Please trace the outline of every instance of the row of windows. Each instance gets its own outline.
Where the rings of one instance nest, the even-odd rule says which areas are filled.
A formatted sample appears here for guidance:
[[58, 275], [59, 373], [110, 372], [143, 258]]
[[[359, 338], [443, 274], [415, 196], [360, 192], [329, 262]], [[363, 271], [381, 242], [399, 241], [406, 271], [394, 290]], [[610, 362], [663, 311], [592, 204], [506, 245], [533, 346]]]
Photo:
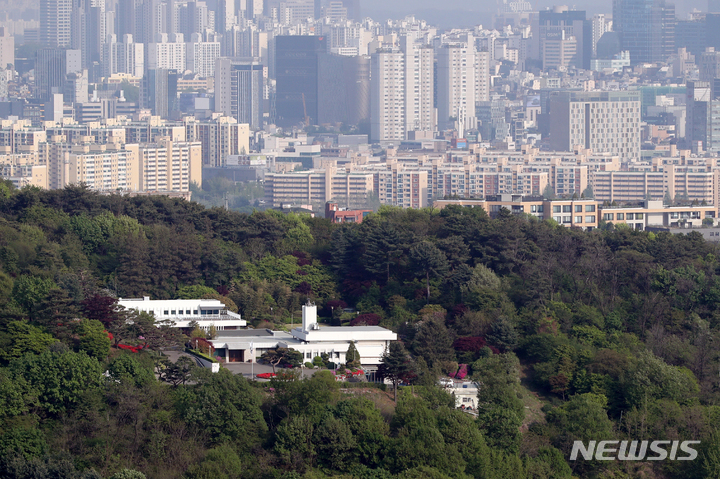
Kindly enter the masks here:
[[[191, 315], [191, 310], [164, 310], [164, 315]], [[220, 310], [200, 310], [200, 315], [209, 315], [211, 314], [216, 315], [220, 315]], [[198, 315], [198, 310], [193, 310], [192, 313], [194, 315]]]
[[625, 220], [644, 219], [644, 213], [605, 213], [602, 218], [606, 221], [611, 221], [615, 219], [620, 220]]

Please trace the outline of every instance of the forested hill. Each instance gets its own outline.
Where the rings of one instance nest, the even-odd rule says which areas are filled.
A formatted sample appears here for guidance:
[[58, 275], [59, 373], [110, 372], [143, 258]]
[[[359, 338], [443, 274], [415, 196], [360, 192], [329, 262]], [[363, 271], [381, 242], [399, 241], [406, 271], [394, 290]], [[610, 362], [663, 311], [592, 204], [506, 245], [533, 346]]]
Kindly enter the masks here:
[[[458, 208], [411, 210], [383, 207], [360, 224], [333, 225], [324, 219], [267, 211], [246, 215], [163, 197], [101, 196], [79, 186], [54, 191], [18, 190], [0, 181], [0, 478], [125, 478], [146, 477], [359, 478], [535, 478], [604, 477], [689, 478], [720, 477], [719, 399], [720, 275], [717, 246], [696, 233], [676, 235], [615, 229], [583, 232], [507, 212], [492, 220], [480, 209]], [[374, 389], [341, 390], [328, 371], [311, 380], [275, 379], [270, 389], [229, 374], [178, 373], [180, 365], [165, 364], [155, 350], [178, 338], [152, 336], [151, 350], [138, 353], [113, 349], [105, 331], [139, 337], [140, 318], [130, 333], [112, 309], [114, 298], [144, 296], [155, 299], [201, 296], [220, 298], [256, 327], [285, 328], [309, 297], [319, 305], [321, 319], [331, 324], [380, 324], [399, 333], [405, 383], [395, 407], [391, 396]], [[574, 440], [701, 440], [696, 461], [619, 462], [567, 460]], [[451, 408], [454, 401], [435, 385], [439, 376], [466, 372], [480, 384], [477, 417]]]

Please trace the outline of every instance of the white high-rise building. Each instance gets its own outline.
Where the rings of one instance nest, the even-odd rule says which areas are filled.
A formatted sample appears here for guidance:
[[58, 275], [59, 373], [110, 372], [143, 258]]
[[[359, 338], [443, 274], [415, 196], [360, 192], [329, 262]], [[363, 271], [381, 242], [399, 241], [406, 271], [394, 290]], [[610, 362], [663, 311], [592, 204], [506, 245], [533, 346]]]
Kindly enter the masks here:
[[595, 14], [591, 20], [592, 38], [592, 54], [594, 58], [597, 53], [597, 44], [602, 35], [607, 32], [612, 31], [612, 20], [607, 19], [604, 14]]
[[0, 71], [5, 70], [8, 64], [15, 64], [15, 47], [14, 38], [5, 27], [0, 27]]
[[436, 131], [436, 127], [434, 103], [434, 50], [428, 46], [419, 46], [411, 36], [405, 36], [400, 39], [401, 49], [404, 56], [404, 61], [405, 125], [405, 135], [409, 131], [427, 131], [432, 132]]
[[119, 73], [125, 73], [138, 78], [142, 78], [144, 73], [144, 45], [133, 41], [133, 36], [129, 34], [125, 34], [121, 43], [117, 42], [116, 36], [112, 35], [108, 36], [107, 42], [103, 44], [103, 75], [107, 77]]
[[475, 90], [475, 102], [490, 101], [490, 61], [491, 63], [490, 52], [486, 51], [478, 51], [476, 54], [476, 69], [475, 82], [476, 86]]
[[148, 69], [163, 69], [176, 70], [180, 72], [184, 72], [186, 65], [186, 45], [183, 40], [184, 38], [182, 34], [176, 34], [171, 36], [175, 38], [173, 42], [168, 41], [168, 35], [163, 33], [158, 35], [158, 43], [151, 43], [147, 45], [148, 53], [148, 60], [147, 58]]
[[400, 48], [384, 49], [378, 50], [371, 58], [371, 136], [373, 140], [384, 141], [401, 141], [406, 139], [409, 131], [435, 132], [437, 128], [437, 120], [434, 105], [434, 52], [431, 47], [417, 43], [413, 35], [407, 35], [400, 38]]
[[187, 69], [197, 74], [201, 77], [206, 78], [214, 76], [216, 60], [220, 57], [220, 51], [221, 47], [220, 42], [208, 42], [202, 41], [202, 35], [195, 33], [191, 36], [191, 40], [186, 46]]
[[474, 127], [475, 123], [476, 83], [476, 54], [473, 42], [441, 45], [436, 51], [437, 61], [437, 101], [438, 129], [443, 130], [453, 128], [454, 124], [453, 118], [466, 127]]
[[43, 46], [48, 48], [67, 47], [71, 45], [72, 39], [72, 16], [73, 4], [72, 0], [41, 0], [39, 16], [40, 18], [40, 42]]
[[640, 159], [640, 143], [641, 99], [639, 91], [595, 92], [563, 91], [550, 98], [550, 145], [556, 151], [571, 151], [576, 148], [589, 149], [596, 153], [602, 154], [607, 153], [618, 156], [623, 160]]
[[371, 58], [371, 139], [381, 141], [401, 141], [405, 139], [406, 132], [405, 97], [405, 61], [404, 54], [398, 50], [389, 49], [385, 50], [378, 50]]

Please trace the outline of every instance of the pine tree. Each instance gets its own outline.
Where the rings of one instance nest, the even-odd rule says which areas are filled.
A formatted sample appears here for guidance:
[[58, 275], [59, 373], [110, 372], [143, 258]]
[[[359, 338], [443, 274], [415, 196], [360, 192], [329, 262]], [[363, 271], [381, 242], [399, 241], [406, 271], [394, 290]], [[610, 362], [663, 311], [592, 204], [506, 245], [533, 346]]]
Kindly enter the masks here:
[[456, 361], [455, 351], [452, 346], [453, 340], [447, 328], [441, 319], [428, 319], [423, 323], [415, 337], [413, 346], [413, 350], [416, 356], [424, 358], [430, 368], [439, 363], [446, 361]]
[[383, 222], [379, 226], [374, 228], [369, 236], [363, 257], [363, 262], [367, 270], [376, 274], [384, 274], [388, 283], [390, 280], [390, 274], [391, 266], [396, 263], [403, 254], [405, 245], [400, 234], [397, 229], [388, 222]]
[[360, 366], [360, 355], [354, 343], [351, 342], [348, 348], [346, 355], [346, 366], [352, 368], [356, 368]]
[[410, 256], [413, 261], [416, 271], [426, 278], [427, 300], [429, 304], [430, 292], [430, 276], [441, 276], [448, 270], [449, 266], [447, 258], [443, 252], [436, 247], [433, 243], [427, 242], [421, 242], [410, 251]]
[[397, 403], [397, 391], [398, 383], [404, 379], [408, 379], [415, 375], [415, 367], [410, 356], [404, 346], [399, 341], [392, 341], [383, 355], [382, 359], [381, 372], [383, 376], [392, 380], [394, 387], [394, 399]]

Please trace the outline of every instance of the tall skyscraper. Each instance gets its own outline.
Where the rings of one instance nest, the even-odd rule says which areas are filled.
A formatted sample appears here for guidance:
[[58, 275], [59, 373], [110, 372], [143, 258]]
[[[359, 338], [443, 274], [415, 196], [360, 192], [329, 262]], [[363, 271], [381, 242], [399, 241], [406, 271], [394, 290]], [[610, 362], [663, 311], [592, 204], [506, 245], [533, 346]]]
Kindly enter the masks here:
[[325, 36], [279, 36], [275, 38], [276, 80], [276, 124], [285, 127], [304, 122], [307, 115], [311, 125], [318, 122], [318, 56], [327, 50], [327, 41]]
[[143, 108], [147, 108], [151, 110], [152, 114], [164, 118], [170, 118], [178, 111], [177, 84], [179, 75], [177, 70], [161, 69], [148, 69], [145, 73], [142, 83], [141, 95]]
[[36, 86], [35, 97], [46, 102], [51, 98], [53, 94], [62, 94], [64, 89], [64, 83], [66, 72], [66, 51], [59, 48], [46, 48], [40, 49], [36, 52], [35, 70], [35, 82]]
[[604, 33], [608, 32], [613, 30], [612, 25], [612, 20], [606, 18], [605, 14], [595, 14], [591, 20], [591, 39], [592, 55], [594, 58], [597, 53], [597, 43]]
[[71, 45], [72, 39], [72, 18], [73, 0], [40, 0], [40, 41], [43, 46], [49, 48], [66, 47]]
[[566, 67], [571, 65], [580, 68], [589, 68], [589, 63], [592, 56], [593, 39], [591, 22], [587, 21], [585, 11], [570, 10], [565, 6], [558, 6], [551, 10], [544, 10], [539, 12], [535, 29], [538, 33], [537, 38], [533, 37], [532, 47], [534, 57], [542, 61], [544, 68], [556, 68], [561, 65]]
[[630, 59], [633, 64], [662, 61], [675, 52], [675, 9], [674, 4], [668, 3], [664, 0], [613, 0], [613, 28], [620, 35], [621, 48], [630, 52]]
[[257, 130], [263, 128], [264, 104], [263, 94], [265, 84], [264, 67], [257, 58], [248, 58], [244, 59], [223, 57], [216, 60], [215, 72], [216, 84], [215, 110], [235, 119], [240, 123], [248, 123], [251, 129]]
[[319, 81], [318, 112], [319, 124], [332, 123], [330, 124], [342, 123], [353, 125], [369, 120], [370, 114], [370, 56], [347, 56], [331, 54], [321, 54], [319, 58]]

